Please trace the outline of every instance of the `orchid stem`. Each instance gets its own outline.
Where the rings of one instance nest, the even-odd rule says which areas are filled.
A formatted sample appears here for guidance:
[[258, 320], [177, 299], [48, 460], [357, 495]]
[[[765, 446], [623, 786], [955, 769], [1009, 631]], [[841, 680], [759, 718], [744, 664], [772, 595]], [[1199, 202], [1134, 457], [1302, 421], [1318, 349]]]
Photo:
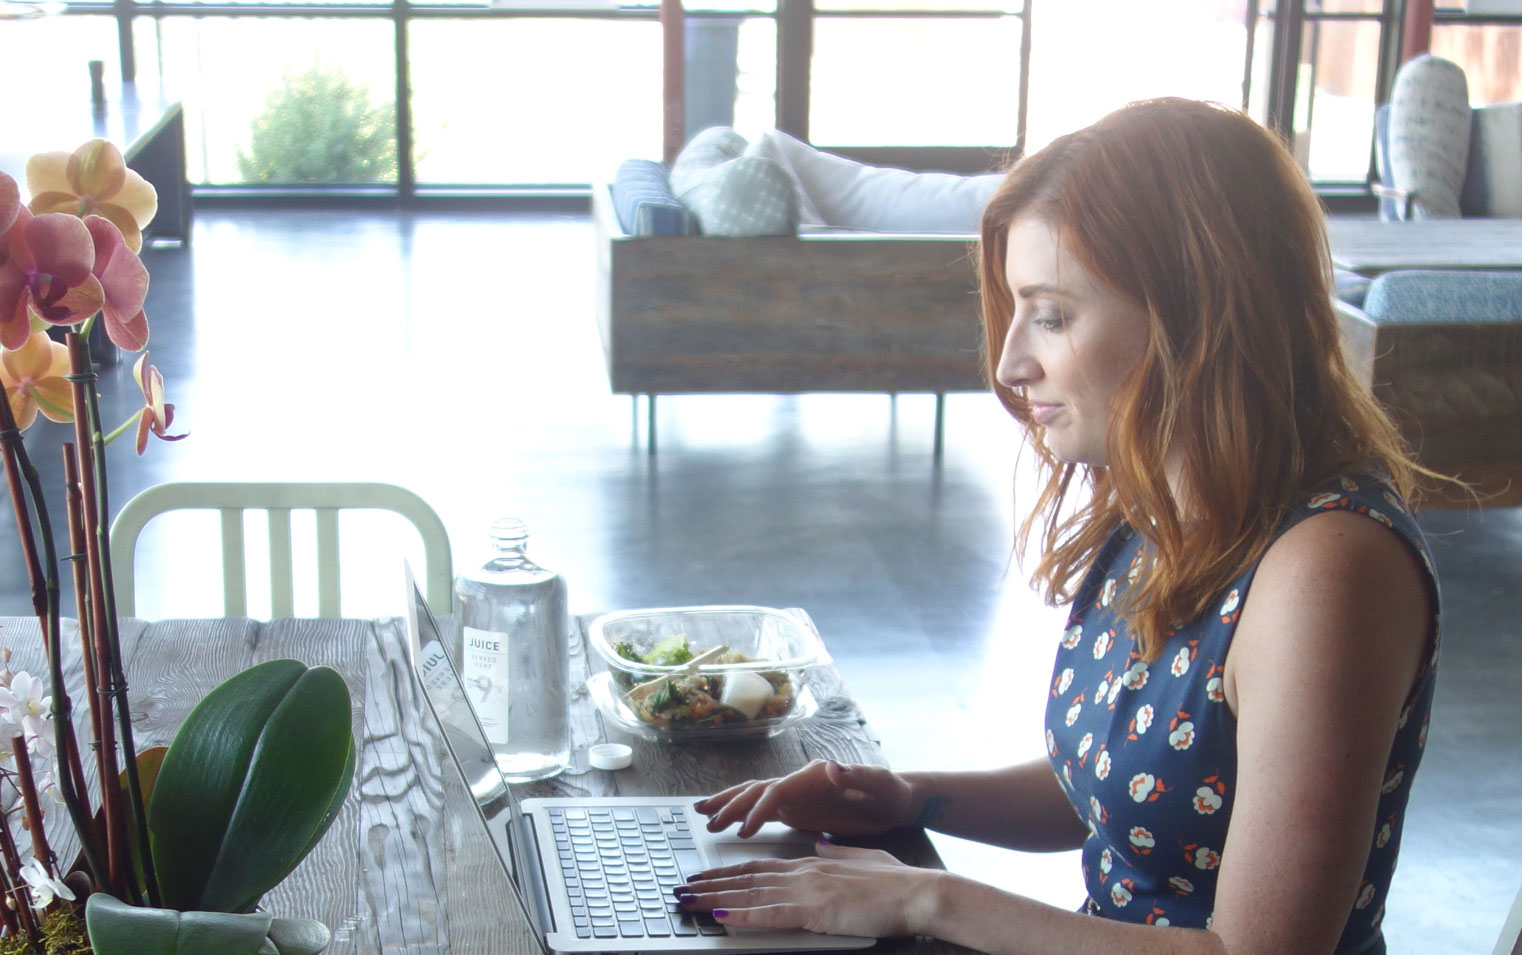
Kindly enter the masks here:
[[102, 446], [109, 445], [120, 437], [139, 422], [142, 416], [146, 411], [146, 409], [140, 409], [123, 422], [115, 429], [104, 437], [102, 441]]

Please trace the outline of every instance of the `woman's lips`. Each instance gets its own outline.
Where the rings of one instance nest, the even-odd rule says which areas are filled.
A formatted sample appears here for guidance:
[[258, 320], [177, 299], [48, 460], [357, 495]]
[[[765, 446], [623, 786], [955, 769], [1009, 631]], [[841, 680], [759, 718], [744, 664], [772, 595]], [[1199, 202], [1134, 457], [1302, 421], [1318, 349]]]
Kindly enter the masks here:
[[1039, 425], [1046, 426], [1057, 415], [1062, 406], [1058, 404], [1031, 402], [1029, 406], [1032, 420]]

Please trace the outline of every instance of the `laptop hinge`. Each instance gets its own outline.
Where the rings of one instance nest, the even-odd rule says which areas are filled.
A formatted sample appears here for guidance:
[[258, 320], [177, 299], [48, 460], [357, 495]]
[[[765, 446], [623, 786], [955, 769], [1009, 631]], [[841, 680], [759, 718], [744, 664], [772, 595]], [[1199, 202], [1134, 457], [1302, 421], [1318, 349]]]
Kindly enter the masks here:
[[522, 875], [517, 881], [520, 892], [527, 897], [529, 910], [538, 920], [542, 929], [541, 939], [556, 929], [547, 889], [544, 857], [540, 854], [537, 834], [533, 820], [528, 813], [519, 812], [514, 814], [510, 825], [516, 830], [509, 841], [515, 858], [515, 870]]

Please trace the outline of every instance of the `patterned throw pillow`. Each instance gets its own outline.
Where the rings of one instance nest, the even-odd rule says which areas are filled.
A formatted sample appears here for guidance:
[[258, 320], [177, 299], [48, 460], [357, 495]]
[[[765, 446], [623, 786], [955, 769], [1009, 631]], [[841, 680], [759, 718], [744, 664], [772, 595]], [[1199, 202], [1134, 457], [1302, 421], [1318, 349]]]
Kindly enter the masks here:
[[1464, 216], [1522, 218], [1522, 102], [1474, 109], [1468, 167], [1460, 202]]
[[691, 212], [706, 235], [740, 236], [795, 235], [799, 222], [799, 196], [790, 175], [773, 159], [743, 155], [747, 141], [728, 127], [711, 127], [698, 133], [682, 150], [672, 167], [670, 181], [676, 195]]
[[1413, 193], [1412, 219], [1460, 217], [1459, 198], [1466, 174], [1469, 148], [1471, 115], [1465, 76], [1461, 67], [1445, 59], [1425, 54], [1407, 62], [1398, 70], [1391, 101], [1389, 128], [1391, 183], [1395, 188]]

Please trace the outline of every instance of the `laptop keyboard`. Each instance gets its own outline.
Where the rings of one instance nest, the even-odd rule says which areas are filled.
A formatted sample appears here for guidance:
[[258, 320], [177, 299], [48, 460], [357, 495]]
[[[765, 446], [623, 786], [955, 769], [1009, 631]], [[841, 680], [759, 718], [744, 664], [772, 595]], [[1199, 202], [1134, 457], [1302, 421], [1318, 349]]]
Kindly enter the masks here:
[[548, 810], [562, 874], [570, 900], [574, 931], [578, 938], [663, 938], [725, 934], [724, 928], [706, 913], [684, 912], [671, 891], [703, 868], [688, 823], [685, 806], [622, 808], [552, 808]]

